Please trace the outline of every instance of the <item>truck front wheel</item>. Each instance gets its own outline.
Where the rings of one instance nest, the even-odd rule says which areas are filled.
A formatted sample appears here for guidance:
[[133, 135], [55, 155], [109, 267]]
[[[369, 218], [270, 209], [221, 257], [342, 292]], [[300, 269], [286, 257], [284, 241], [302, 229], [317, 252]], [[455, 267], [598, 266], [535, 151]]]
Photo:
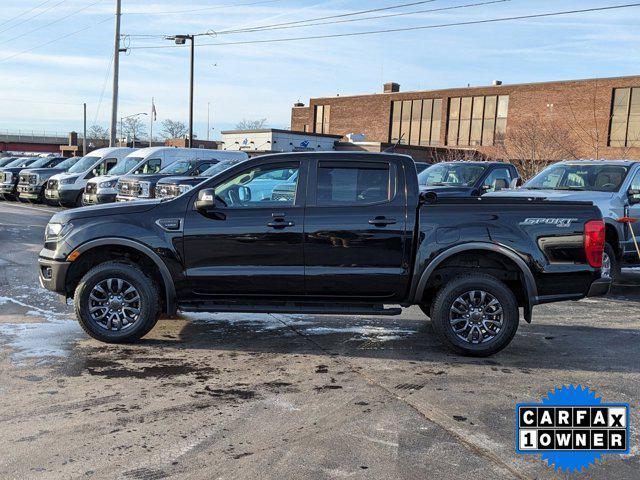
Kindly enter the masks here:
[[76, 316], [83, 329], [92, 337], [105, 343], [125, 343], [137, 340], [147, 334], [155, 325], [158, 319], [160, 302], [158, 290], [153, 280], [148, 277], [135, 265], [121, 262], [107, 262], [94, 267], [85, 274], [75, 289], [74, 304]]
[[472, 274], [457, 277], [446, 284], [438, 293], [433, 303], [432, 325], [437, 335], [444, 344], [455, 352], [472, 356], [487, 356], [498, 352], [507, 346], [513, 338], [519, 325], [519, 312], [515, 295], [505, 284], [490, 275], [482, 274]]

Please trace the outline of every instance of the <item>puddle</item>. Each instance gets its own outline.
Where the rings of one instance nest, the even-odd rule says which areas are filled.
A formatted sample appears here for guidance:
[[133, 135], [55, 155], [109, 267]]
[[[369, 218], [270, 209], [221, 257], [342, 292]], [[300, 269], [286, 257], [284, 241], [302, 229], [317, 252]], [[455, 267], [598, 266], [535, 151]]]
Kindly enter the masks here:
[[196, 312], [180, 313], [180, 316], [190, 321], [211, 324], [226, 324], [230, 325], [245, 324], [251, 327], [255, 327], [255, 331], [259, 332], [271, 330], [276, 330], [288, 328], [287, 325], [291, 325], [297, 327], [312, 323], [307, 321], [308, 317], [304, 315], [279, 315], [282, 321], [272, 314], [244, 313], [232, 313], [222, 312], [216, 313]]
[[82, 335], [82, 331], [77, 322], [68, 318], [67, 314], [60, 313], [36, 307], [10, 297], [0, 297], [0, 306], [10, 303], [26, 309], [25, 316], [41, 320], [27, 323], [0, 323], [0, 336], [5, 337], [2, 342], [3, 346], [12, 348], [11, 360], [17, 364], [23, 364], [30, 360], [35, 360], [36, 365], [47, 363], [53, 358], [67, 357], [70, 353], [71, 343]]

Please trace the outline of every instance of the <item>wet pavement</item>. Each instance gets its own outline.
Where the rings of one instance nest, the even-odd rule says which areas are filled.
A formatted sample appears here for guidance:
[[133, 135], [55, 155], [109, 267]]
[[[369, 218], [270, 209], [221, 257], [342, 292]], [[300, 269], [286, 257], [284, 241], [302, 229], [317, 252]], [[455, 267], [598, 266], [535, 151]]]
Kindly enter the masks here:
[[471, 359], [450, 354], [439, 345], [427, 320], [418, 309], [407, 309], [400, 317], [371, 317], [235, 314], [187, 314], [161, 322], [141, 343], [123, 346], [104, 345], [88, 338], [72, 318], [71, 308], [38, 286], [36, 264], [46, 222], [55, 209], [0, 202], [0, 437], [0, 478], [120, 478], [125, 479], [200, 478], [330, 478], [473, 479], [555, 478], [556, 474], [538, 456], [514, 454], [514, 409], [517, 402], [536, 402], [553, 387], [576, 382], [596, 390], [605, 402], [628, 402], [632, 405], [631, 455], [606, 455], [589, 470], [589, 478], [637, 479], [640, 466], [638, 443], [638, 404], [640, 397], [640, 287], [639, 275], [630, 275], [610, 297], [535, 307], [533, 324], [522, 323], [514, 341], [504, 352], [487, 359]]

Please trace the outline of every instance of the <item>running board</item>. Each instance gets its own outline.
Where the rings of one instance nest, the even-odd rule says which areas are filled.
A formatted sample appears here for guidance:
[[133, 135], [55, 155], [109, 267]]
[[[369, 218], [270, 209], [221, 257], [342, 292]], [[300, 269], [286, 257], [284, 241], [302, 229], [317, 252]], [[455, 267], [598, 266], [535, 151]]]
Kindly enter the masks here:
[[381, 305], [377, 305], [371, 306], [347, 304], [343, 305], [337, 304], [330, 305], [314, 304], [277, 304], [271, 305], [267, 304], [249, 305], [226, 303], [203, 302], [179, 304], [177, 309], [184, 312], [227, 312], [252, 313], [307, 314], [336, 315], [375, 315], [392, 316], [402, 314], [402, 309], [398, 307], [394, 308], [385, 308]]

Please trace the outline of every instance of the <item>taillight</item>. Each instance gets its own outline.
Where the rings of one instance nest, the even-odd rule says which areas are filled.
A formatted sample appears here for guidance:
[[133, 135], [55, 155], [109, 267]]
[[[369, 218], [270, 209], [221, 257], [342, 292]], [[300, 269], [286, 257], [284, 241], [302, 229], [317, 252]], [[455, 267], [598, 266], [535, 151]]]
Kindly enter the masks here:
[[605, 226], [603, 220], [593, 220], [586, 222], [584, 236], [585, 234], [584, 246], [586, 258], [589, 265], [595, 268], [601, 268], [605, 243]]

